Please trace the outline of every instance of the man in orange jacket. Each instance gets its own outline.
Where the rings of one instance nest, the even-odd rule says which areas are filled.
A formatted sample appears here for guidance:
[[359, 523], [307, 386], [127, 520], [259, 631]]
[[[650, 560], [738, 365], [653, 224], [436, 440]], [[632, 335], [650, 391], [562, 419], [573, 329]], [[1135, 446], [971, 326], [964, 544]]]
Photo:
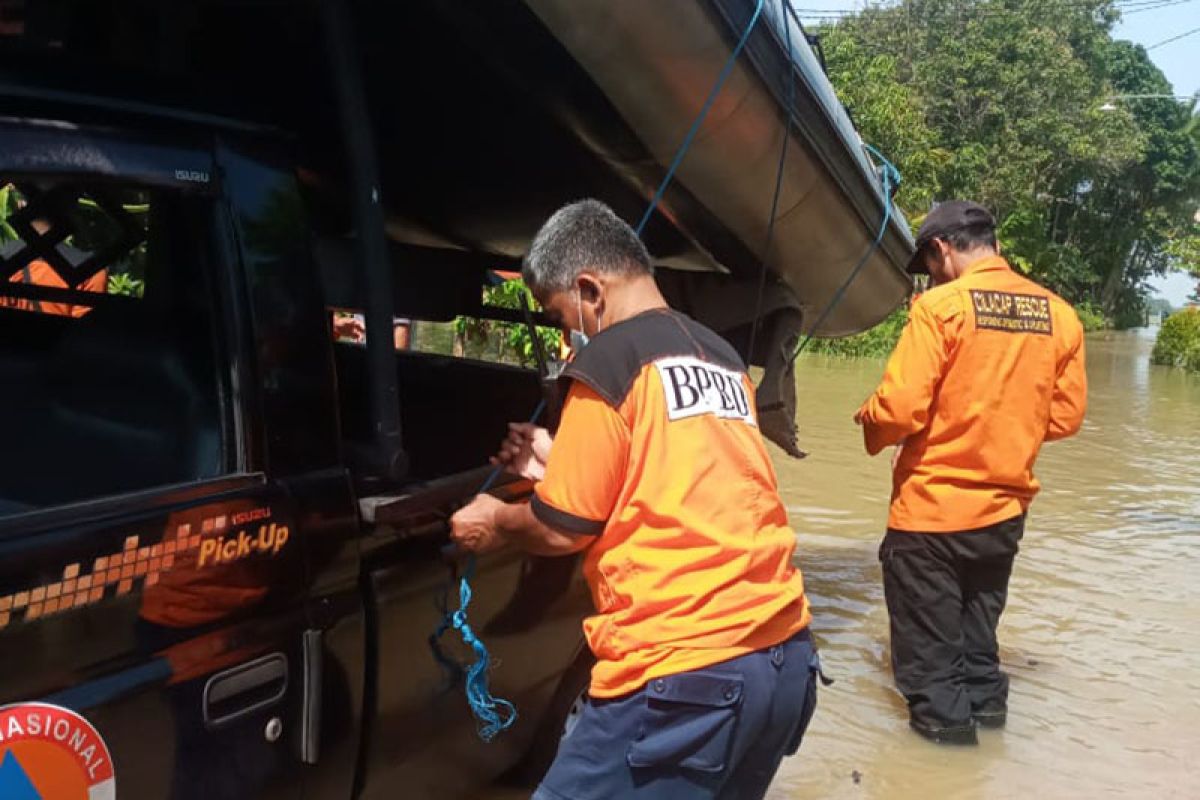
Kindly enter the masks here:
[[796, 542], [758, 426], [753, 385], [737, 352], [715, 333], [669, 308], [654, 281], [651, 259], [634, 231], [605, 206], [591, 199], [567, 205], [552, 216], [535, 237], [524, 265], [525, 280], [550, 317], [570, 329], [575, 357], [561, 373], [566, 395], [556, 434], [517, 424], [497, 460], [537, 483], [530, 503], [509, 504], [483, 494], [452, 517], [452, 537], [463, 550], [484, 551], [507, 544], [541, 556], [584, 552], [584, 571], [596, 608], [583, 630], [596, 661], [586, 702], [534, 797], [538, 800], [656, 800], [660, 798], [762, 798], [783, 757], [795, 753], [815, 706], [817, 661], [808, 628], [811, 617], [800, 573], [793, 564]]
[[1040, 485], [1031, 471], [1042, 444], [1078, 432], [1087, 406], [1083, 330], [1070, 304], [1013, 271], [997, 251], [993, 216], [977, 204], [954, 200], [935, 207], [921, 226], [909, 273], [930, 273], [935, 286], [914, 301], [908, 322], [878, 388], [856, 413], [870, 455], [898, 445], [887, 534], [880, 551], [891, 631], [892, 665], [897, 686], [908, 702], [911, 727], [927, 738], [940, 743], [976, 744], [976, 726], [1003, 727], [1007, 714], [1008, 677], [999, 668], [996, 628], [1006, 600], [1008, 582], [1028, 508]]

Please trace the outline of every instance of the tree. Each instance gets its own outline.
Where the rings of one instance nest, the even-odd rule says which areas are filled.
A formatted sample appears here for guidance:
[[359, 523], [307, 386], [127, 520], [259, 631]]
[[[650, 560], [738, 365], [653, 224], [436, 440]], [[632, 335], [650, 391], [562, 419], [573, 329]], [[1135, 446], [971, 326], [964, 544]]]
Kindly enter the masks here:
[[929, 201], [963, 197], [978, 200], [996, 212], [1004, 252], [1015, 265], [1074, 302], [1090, 304], [1108, 318], [1136, 322], [1142, 315], [1149, 277], [1194, 261], [1196, 226], [1190, 216], [1200, 204], [1200, 159], [1194, 118], [1173, 101], [1128, 102], [1111, 111], [1100, 110], [1114, 94], [1170, 93], [1170, 86], [1140, 47], [1111, 39], [1111, 28], [1118, 15], [1111, 0], [903, 0], [894, 6], [867, 9], [823, 31], [831, 79], [866, 137], [893, 155], [906, 180], [898, 201], [911, 217], [926, 210]]
[[[1123, 316], [1132, 321], [1139, 319], [1148, 277], [1171, 270], [1178, 261], [1176, 251], [1189, 237], [1189, 229], [1194, 227], [1190, 218], [1200, 191], [1200, 154], [1188, 130], [1191, 114], [1171, 99], [1149, 98], [1125, 102], [1119, 111], [1133, 121], [1142, 142], [1141, 155], [1116, 171], [1092, 180], [1087, 193], [1081, 193], [1070, 212], [1071, 227], [1076, 231], [1084, 254], [1098, 278], [1090, 297], [1120, 321]], [[1144, 49], [1128, 42], [1112, 42], [1105, 53], [1106, 73], [1115, 91], [1121, 94], [1169, 94], [1172, 86], [1149, 59]]]
[[[524, 367], [534, 365], [536, 360], [534, 343], [526, 324], [465, 317], [458, 317], [455, 322], [454, 353], [466, 356], [473, 345], [475, 355], [498, 361], [515, 361]], [[530, 291], [521, 279], [513, 279], [484, 289], [484, 304], [509, 309], [519, 309], [522, 293], [531, 309], [536, 308], [537, 304]], [[561, 341], [561, 332], [554, 328], [536, 327], [535, 331], [547, 356], [554, 357], [558, 352]]]
[[863, 139], [884, 153], [900, 169], [903, 179], [895, 201], [913, 218], [928, 209], [933, 199], [938, 171], [951, 161], [952, 153], [937, 146], [934, 131], [926, 124], [920, 96], [913, 87], [900, 82], [897, 77], [898, 63], [896, 56], [870, 51], [845, 25], [826, 30], [822, 37], [822, 44], [830, 69], [830, 77]]

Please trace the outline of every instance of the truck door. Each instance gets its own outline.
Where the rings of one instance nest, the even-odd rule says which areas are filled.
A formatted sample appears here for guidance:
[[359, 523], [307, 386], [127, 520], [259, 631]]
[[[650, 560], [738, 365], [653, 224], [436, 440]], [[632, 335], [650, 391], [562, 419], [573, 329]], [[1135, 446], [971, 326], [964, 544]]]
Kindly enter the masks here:
[[0, 120], [0, 503], [0, 797], [18, 800], [136, 800], [300, 797], [304, 727], [305, 566], [293, 493], [266, 478], [256, 413], [256, 362], [246, 336], [233, 246], [236, 237], [210, 150], [59, 125]]
[[[496, 696], [513, 702], [519, 711], [514, 726], [489, 742], [482, 741], [464, 692], [464, 676], [476, 657], [453, 629], [431, 638], [460, 601], [458, 579], [466, 561], [446, 554], [449, 514], [474, 496], [492, 470], [486, 464], [511, 420], [527, 419], [541, 397], [535, 372], [515, 366], [412, 349], [396, 353], [405, 451], [412, 481], [395, 495], [362, 497], [365, 525], [360, 541], [362, 580], [352, 585], [365, 596], [369, 648], [361, 788], [363, 800], [394, 798], [471, 798], [485, 796], [485, 786], [498, 780], [518, 785], [532, 778], [556, 745], [566, 710], [585, 684], [591, 667], [582, 648], [581, 620], [592, 608], [578, 570], [579, 556], [540, 559], [507, 549], [480, 557], [471, 585], [474, 593], [468, 612], [469, 624], [490, 650], [489, 683]], [[347, 342], [335, 347], [343, 423], [349, 433], [360, 433], [367, 382], [363, 347]], [[501, 478], [503, 496], [515, 500], [530, 495], [530, 483]], [[554, 702], [562, 687], [568, 694], [565, 705]], [[416, 348], [428, 346], [423, 334]]]

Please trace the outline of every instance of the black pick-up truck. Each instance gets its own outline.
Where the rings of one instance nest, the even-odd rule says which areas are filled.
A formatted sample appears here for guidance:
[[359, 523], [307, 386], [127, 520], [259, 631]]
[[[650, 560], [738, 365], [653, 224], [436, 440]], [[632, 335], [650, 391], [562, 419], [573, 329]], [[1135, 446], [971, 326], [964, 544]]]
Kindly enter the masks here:
[[[4, 222], [14, 234], [0, 255], [14, 277], [0, 289], [0, 413], [5, 429], [0, 484], [0, 697], [14, 720], [0, 741], [36, 788], [56, 762], [24, 722], [32, 700], [78, 711], [107, 746], [121, 798], [353, 797], [362, 796], [448, 797], [467, 792], [507, 771], [528, 752], [553, 695], [568, 677], [576, 693], [587, 679], [579, 624], [589, 602], [572, 577], [575, 561], [531, 560], [507, 552], [481, 560], [471, 620], [493, 651], [493, 689], [520, 709], [518, 725], [491, 744], [480, 743], [462, 692], [461, 676], [441, 667], [425, 642], [457, 595], [455, 559], [443, 555], [446, 513], [483, 483], [487, 451], [500, 440], [506, 419], [526, 417], [540, 396], [536, 376], [528, 370], [410, 351], [388, 353], [401, 385], [405, 478], [387, 495], [355, 484], [347, 455], [356, 445], [342, 433], [366, 427], [367, 349], [335, 342], [307, 236], [294, 166], [278, 159], [268, 143], [230, 131], [175, 136], [72, 124], [56, 121], [0, 120], [0, 179], [12, 208]], [[447, 637], [442, 647], [462, 660], [469, 654]], [[88, 283], [97, 274], [101, 289], [63, 288]], [[11, 795], [0, 767], [0, 797]], [[34, 796], [59, 800], [49, 788]]]
[[[592, 193], [632, 219], [641, 213], [696, 108], [755, 8], [754, 1], [659, 2], [235, 0], [3, 0], [0, 18], [0, 797], [6, 800], [482, 797], [495, 785], [532, 786], [546, 766], [591, 667], [579, 624], [591, 607], [574, 557], [545, 560], [502, 551], [479, 560], [469, 620], [492, 651], [491, 689], [518, 707], [517, 724], [485, 744], [463, 694], [461, 665], [473, 657], [449, 632], [436, 652], [429, 638], [456, 603], [461, 560], [446, 551], [448, 514], [480, 488], [507, 421], [527, 418], [544, 393], [535, 370], [394, 346], [394, 320], [446, 324], [464, 316], [522, 322], [520, 312], [483, 305], [489, 269], [513, 269], [540, 221], [563, 202]], [[718, 113], [644, 234], [685, 295], [692, 274], [753, 287], [763, 268], [806, 309], [818, 307], [840, 280], [826, 268], [861, 252], [888, 202], [795, 21], [773, 12], [756, 29], [730, 89], [744, 97]], [[788, 111], [800, 171], [784, 182], [793, 211], [810, 220], [779, 245], [819, 253], [819, 264], [778, 255], [768, 266], [755, 253], [765, 216], [722, 205], [743, 196], [769, 201], [771, 180], [754, 181], [764, 151], [719, 150], [751, 129], [777, 131], [782, 69], [796, 69], [797, 105]], [[904, 297], [909, 233], [898, 222], [822, 334], [842, 334], [874, 324]], [[341, 309], [365, 318], [365, 344], [337, 340], [331, 324]], [[641, 61], [646, 82], [634, 93], [603, 47]], [[515, 500], [532, 491], [528, 483], [504, 478], [496, 491]], [[591, 36], [571, 20], [621, 22]], [[646, 32], [678, 39], [670, 48], [647, 47]], [[787, 31], [795, 34], [793, 60], [780, 55]], [[749, 129], [725, 124], [740, 105]]]

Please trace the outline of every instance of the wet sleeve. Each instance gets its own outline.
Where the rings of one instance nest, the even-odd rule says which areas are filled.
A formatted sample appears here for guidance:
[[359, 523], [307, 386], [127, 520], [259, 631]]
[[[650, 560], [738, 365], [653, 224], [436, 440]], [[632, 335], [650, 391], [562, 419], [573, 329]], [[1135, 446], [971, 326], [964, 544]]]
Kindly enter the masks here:
[[863, 427], [864, 441], [867, 452], [873, 456], [887, 447], [901, 443], [905, 438], [925, 428], [929, 420], [930, 408], [935, 390], [942, 378], [948, 359], [948, 345], [945, 327], [924, 302], [918, 301], [913, 304], [908, 322], [890, 359], [879, 387], [857, 412], [856, 418]]
[[1060, 361], [1051, 400], [1050, 410], [1045, 440], [1052, 441], [1068, 437], [1078, 432], [1085, 416], [1087, 397], [1087, 381], [1085, 367], [1085, 346], [1081, 327], [1076, 320], [1071, 329], [1071, 336], [1067, 344], [1065, 357]]
[[624, 482], [629, 446], [629, 430], [622, 416], [593, 390], [576, 380], [568, 393], [546, 467], [545, 477], [535, 488], [530, 507], [538, 520], [554, 530], [570, 534], [598, 535], [603, 532]]

